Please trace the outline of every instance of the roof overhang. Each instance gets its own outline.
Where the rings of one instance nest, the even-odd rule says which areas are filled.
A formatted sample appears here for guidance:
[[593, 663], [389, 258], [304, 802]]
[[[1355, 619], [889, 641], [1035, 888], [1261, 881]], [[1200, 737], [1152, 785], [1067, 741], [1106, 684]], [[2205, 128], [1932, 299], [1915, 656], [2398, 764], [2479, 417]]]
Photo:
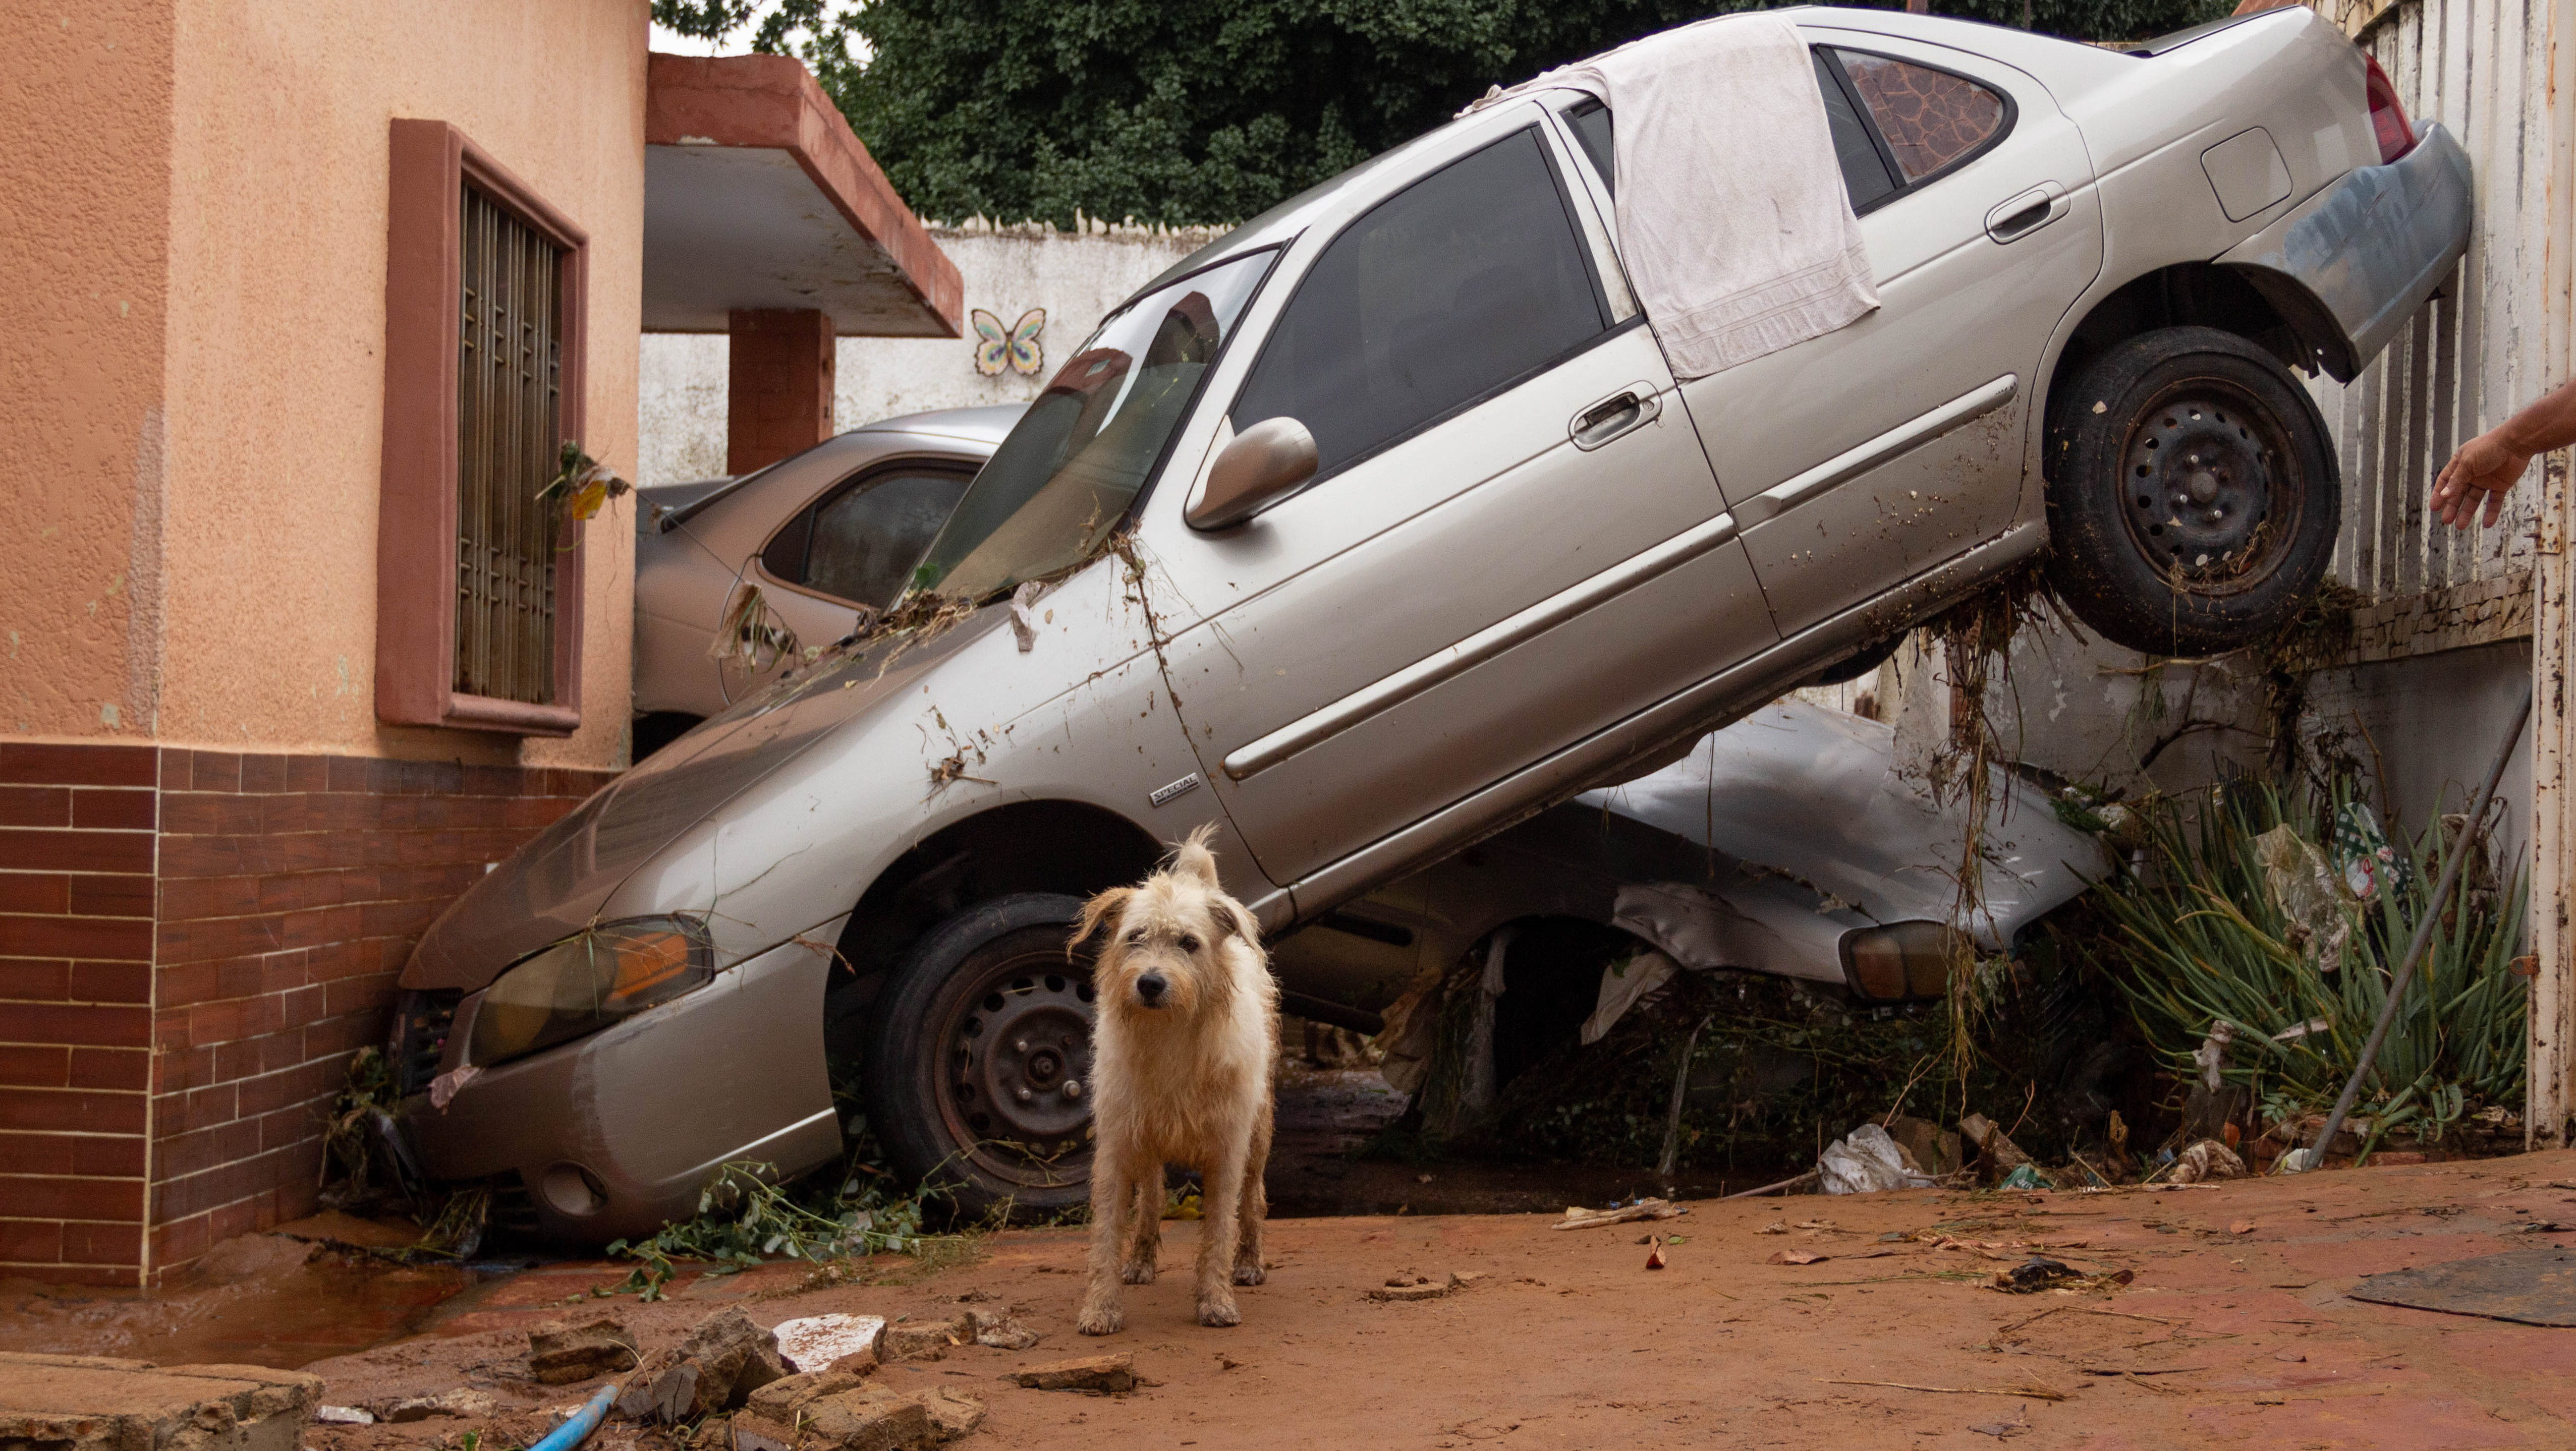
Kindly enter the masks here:
[[961, 276], [895, 191], [810, 73], [792, 57], [760, 55], [711, 58], [656, 54], [649, 56], [642, 324], [646, 332], [725, 332], [734, 310], [815, 309], [827, 314], [841, 335], [952, 337], [962, 335], [963, 301]]

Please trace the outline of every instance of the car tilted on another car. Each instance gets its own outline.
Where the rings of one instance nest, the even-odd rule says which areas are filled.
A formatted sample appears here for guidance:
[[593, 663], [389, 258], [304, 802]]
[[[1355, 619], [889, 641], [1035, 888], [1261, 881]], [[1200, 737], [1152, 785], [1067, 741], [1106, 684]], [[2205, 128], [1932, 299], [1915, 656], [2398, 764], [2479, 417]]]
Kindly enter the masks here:
[[949, 1179], [969, 1205], [1067, 1206], [1083, 1199], [1089, 986], [1065, 933], [1083, 895], [1143, 874], [1167, 842], [1210, 822], [1229, 885], [1276, 936], [1598, 783], [1623, 779], [1799, 683], [1868, 659], [1930, 613], [2045, 549], [2061, 592], [2103, 634], [2140, 648], [2191, 652], [2238, 643], [2287, 620], [2323, 568], [2338, 514], [2333, 450], [2292, 367], [2349, 377], [2404, 323], [2466, 245], [2467, 161], [2439, 127], [2412, 128], [2360, 53], [2312, 11], [2284, 8], [2121, 52], [1896, 11], [1785, 10], [1811, 55], [1879, 305], [1852, 325], [1677, 383], [1622, 264], [1611, 111], [1571, 90], [1508, 95], [1253, 220], [1149, 284], [1069, 358], [956, 502], [889, 614], [641, 763], [476, 886], [427, 932], [407, 967], [394, 1053], [420, 1162], [438, 1178], [497, 1180], [541, 1229], [598, 1240], [688, 1213], [717, 1165], [750, 1158], [792, 1174], [840, 1151], [826, 1045], [860, 1047], [869, 1124], [906, 1171]]

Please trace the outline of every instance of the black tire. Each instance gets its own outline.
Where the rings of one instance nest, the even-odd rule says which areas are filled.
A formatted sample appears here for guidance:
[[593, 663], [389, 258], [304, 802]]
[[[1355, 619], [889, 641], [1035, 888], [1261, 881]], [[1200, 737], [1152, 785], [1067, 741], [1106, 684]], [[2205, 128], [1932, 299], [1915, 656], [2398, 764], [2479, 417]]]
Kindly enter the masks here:
[[2209, 328], [2176, 326], [2126, 339], [2089, 365], [2057, 402], [2049, 446], [2050, 582], [2079, 619], [2115, 644], [2168, 657], [2212, 654], [2254, 643], [2291, 622], [2325, 572], [2340, 523], [2339, 473], [2326, 425], [2308, 394], [2269, 353], [2245, 339]]
[[900, 1174], [946, 1193], [959, 1212], [978, 1217], [1006, 1208], [1015, 1215], [1041, 1215], [1087, 1203], [1091, 1153], [1090, 1076], [1092, 999], [1088, 965], [1069, 957], [1065, 944], [1081, 900], [1059, 894], [1025, 893], [981, 903], [938, 925], [913, 948], [874, 1005], [861, 1074], [872, 1126]]

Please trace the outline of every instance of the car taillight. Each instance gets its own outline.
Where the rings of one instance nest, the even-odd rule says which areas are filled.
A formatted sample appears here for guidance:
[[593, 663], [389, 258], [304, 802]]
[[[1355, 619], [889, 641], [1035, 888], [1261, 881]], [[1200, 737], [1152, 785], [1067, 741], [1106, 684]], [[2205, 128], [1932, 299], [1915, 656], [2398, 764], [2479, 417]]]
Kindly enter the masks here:
[[2383, 164], [2396, 162], [2416, 145], [2416, 136], [2390, 80], [2375, 57], [2366, 56], [2366, 93], [2370, 116]]

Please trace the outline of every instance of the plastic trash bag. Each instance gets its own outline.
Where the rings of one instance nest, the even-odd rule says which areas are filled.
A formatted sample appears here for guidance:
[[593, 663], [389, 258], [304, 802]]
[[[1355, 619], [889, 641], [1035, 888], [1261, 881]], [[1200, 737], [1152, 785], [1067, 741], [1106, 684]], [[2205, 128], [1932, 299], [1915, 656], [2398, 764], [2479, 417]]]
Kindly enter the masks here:
[[1821, 1182], [1827, 1194], [1870, 1193], [1896, 1189], [1931, 1187], [1932, 1178], [1907, 1168], [1899, 1147], [1883, 1127], [1869, 1122], [1828, 1147], [1820, 1159]]

